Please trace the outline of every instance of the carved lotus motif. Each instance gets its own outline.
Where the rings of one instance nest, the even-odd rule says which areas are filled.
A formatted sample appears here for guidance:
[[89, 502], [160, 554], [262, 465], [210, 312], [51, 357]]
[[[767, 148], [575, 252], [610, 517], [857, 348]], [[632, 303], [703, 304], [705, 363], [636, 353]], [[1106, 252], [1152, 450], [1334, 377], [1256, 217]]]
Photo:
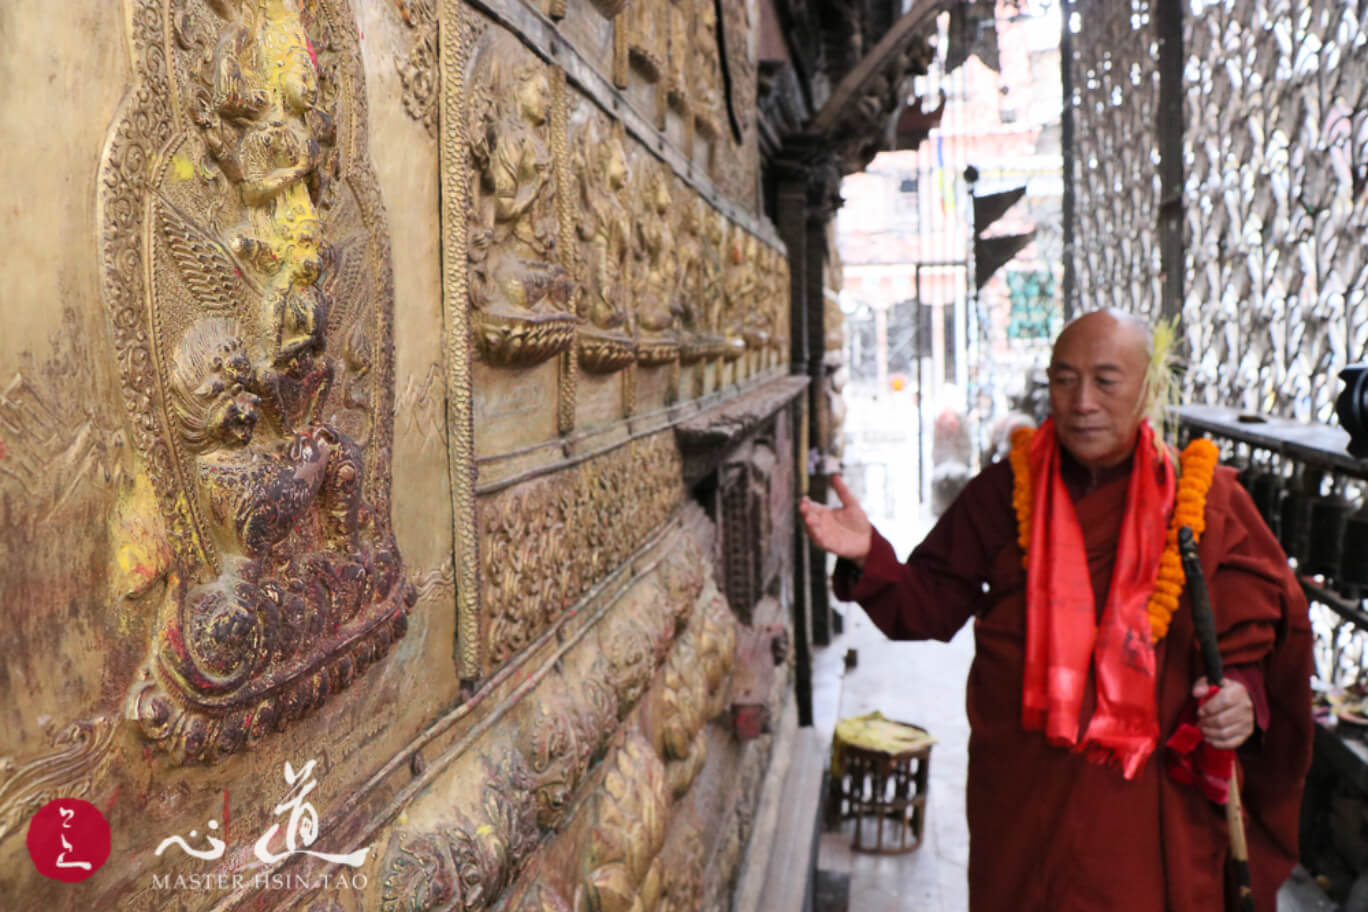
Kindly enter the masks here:
[[663, 336], [651, 337], [644, 335], [638, 338], [636, 356], [638, 362], [644, 366], [658, 366], [668, 364], [678, 359], [680, 352], [680, 344], [677, 339]]
[[507, 367], [524, 367], [537, 364], [569, 349], [574, 342], [576, 330], [575, 319], [570, 313], [550, 313], [538, 315], [526, 315], [477, 312], [471, 314], [472, 333], [477, 348], [484, 359], [493, 365]]
[[605, 332], [586, 328], [582, 328], [579, 333], [578, 350], [578, 363], [586, 372], [602, 374], [615, 372], [625, 367], [638, 357], [637, 346], [630, 336], [622, 333]]

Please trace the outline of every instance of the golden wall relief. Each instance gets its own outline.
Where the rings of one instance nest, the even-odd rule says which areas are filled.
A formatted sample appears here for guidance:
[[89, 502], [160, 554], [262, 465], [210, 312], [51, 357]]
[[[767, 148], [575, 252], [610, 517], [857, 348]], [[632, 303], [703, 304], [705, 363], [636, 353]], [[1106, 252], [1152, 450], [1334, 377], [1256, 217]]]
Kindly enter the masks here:
[[714, 340], [714, 345], [708, 352], [709, 360], [716, 361], [720, 359], [730, 360], [739, 354], [734, 341], [727, 336], [724, 319], [726, 298], [727, 251], [726, 247], [729, 223], [715, 211], [706, 214], [703, 222], [704, 278], [704, 299], [703, 310], [705, 323]]
[[667, 433], [636, 441], [587, 462], [482, 499], [479, 508], [482, 597], [488, 664], [497, 666], [522, 650], [562, 617], [566, 610], [617, 567], [664, 523], [682, 498], [681, 462], [671, 434]]
[[719, 320], [719, 330], [725, 338], [724, 359], [731, 362], [739, 359], [747, 349], [745, 318], [748, 309], [754, 305], [754, 265], [748, 254], [748, 246], [753, 256], [753, 247], [750, 243], [750, 236], [738, 227], [731, 224], [725, 236], [725, 240]]
[[743, 143], [743, 136], [754, 129], [754, 115], [757, 81], [752, 20], [749, 0], [721, 0], [722, 18], [722, 46], [725, 52], [725, 62], [727, 69], [728, 102], [733, 138], [738, 145]]
[[723, 82], [718, 41], [717, 15], [714, 3], [700, 0], [696, 4], [691, 40], [688, 44], [692, 58], [693, 77], [691, 105], [696, 129], [714, 141], [721, 137], [725, 115], [723, 95]]
[[758, 211], [758, 171], [760, 156], [758, 147], [756, 121], [757, 66], [754, 47], [754, 32], [749, 0], [722, 0], [722, 43], [727, 74], [726, 111], [723, 115], [730, 128], [724, 127], [726, 137], [715, 151], [711, 174], [723, 193], [746, 208]]
[[439, 87], [437, 76], [437, 43], [438, 39], [437, 0], [393, 0], [393, 8], [412, 32], [410, 44], [406, 55], [396, 58], [395, 64], [401, 80], [404, 107], [409, 116], [423, 124], [430, 136], [437, 137]]
[[577, 350], [579, 367], [590, 373], [609, 373], [622, 369], [635, 360], [636, 350], [629, 323], [630, 273], [634, 258], [631, 181], [624, 132], [619, 122], [610, 126], [587, 101], [579, 104], [578, 122], [571, 125], [571, 140], [578, 193], [576, 213], [578, 305], [579, 324]]
[[692, 50], [691, 45], [693, 34], [694, 0], [667, 0], [666, 6], [668, 13], [668, 44], [666, 82], [667, 94], [670, 104], [682, 112], [687, 112], [690, 105]]
[[733, 308], [730, 324], [737, 327], [748, 351], [753, 354], [760, 354], [769, 349], [773, 333], [772, 316], [766, 295], [765, 274], [765, 265], [762, 258], [762, 249], [753, 235], [745, 234], [736, 241], [740, 251], [740, 261], [735, 266], [733, 273], [736, 284], [735, 296], [729, 296], [728, 305]]
[[391, 842], [380, 881], [380, 909], [384, 912], [424, 912], [435, 909], [456, 909], [468, 912], [490, 908], [517, 875], [538, 844], [536, 805], [524, 759], [509, 749], [496, 760], [486, 756], [480, 762], [483, 784], [473, 805], [453, 813], [448, 824], [427, 832], [399, 832]]
[[[20, 763], [10, 757], [0, 756], [0, 841], [27, 825], [32, 815], [48, 802], [58, 797], [81, 798], [88, 796], [114, 759], [114, 742], [118, 721], [108, 717], [73, 722], [60, 731], [49, 730], [52, 751]], [[55, 729], [48, 716], [48, 729]]]
[[669, 0], [629, 0], [618, 20], [619, 27], [625, 27], [631, 64], [635, 66], [647, 81], [656, 83], [666, 76], [667, 54], [668, 18], [662, 14]]
[[736, 643], [735, 620], [723, 597], [715, 589], [695, 613], [695, 620], [679, 638], [664, 667], [662, 684], [657, 693], [656, 748], [666, 763], [666, 775], [674, 797], [679, 798], [687, 791], [706, 762], [707, 744], [705, 725], [718, 717], [725, 707], [728, 688], [722, 685], [732, 669]]
[[697, 363], [707, 358], [720, 356], [724, 340], [709, 321], [708, 290], [708, 263], [705, 256], [704, 236], [707, 224], [711, 222], [711, 209], [699, 198], [685, 197], [678, 207], [679, 223], [676, 233], [679, 283], [680, 362], [687, 365]]
[[673, 224], [677, 219], [674, 199], [671, 192], [672, 176], [667, 166], [643, 152], [637, 158], [635, 177], [637, 190], [635, 194], [636, 236], [633, 284], [635, 305], [633, 320], [635, 326], [638, 363], [644, 366], [657, 366], [671, 363], [679, 358], [680, 344], [677, 332], [679, 311], [677, 265]]
[[[705, 553], [690, 531], [678, 530], [655, 553], [667, 555], [606, 612], [584, 637], [566, 646], [548, 674], [502, 724], [493, 729], [470, 760], [462, 760], [448, 772], [453, 794], [437, 813], [436, 824], [395, 830], [377, 873], [382, 910], [486, 909], [500, 903], [511, 909], [631, 909], [638, 898], [650, 908], [656, 895], [690, 896], [702, 887], [688, 876], [672, 875], [660, 857], [671, 812], [682, 791], [671, 788], [670, 764], [678, 764], [663, 733], [694, 743], [710, 711], [704, 703], [682, 713], [659, 694], [674, 678], [662, 673], [662, 666], [677, 669], [677, 690], [706, 695], [712, 686], [724, 693], [736, 643], [736, 623], [699, 560]], [[671, 837], [669, 858], [697, 855], [688, 870], [701, 872], [703, 850], [685, 837], [698, 835], [696, 824]], [[538, 839], [548, 841], [533, 855]]]
[[787, 259], [780, 251], [772, 249], [768, 252], [770, 268], [770, 288], [769, 297], [775, 331], [773, 346], [774, 352], [774, 364], [779, 365], [786, 363], [789, 358], [791, 331], [791, 310], [789, 268]]
[[557, 137], [555, 127], [563, 127], [563, 110], [556, 111], [556, 84], [562, 77], [503, 29], [489, 28], [476, 41], [466, 69], [465, 119], [471, 183], [467, 244], [472, 335], [481, 357], [495, 366], [525, 366], [539, 363], [572, 347], [576, 320], [573, 310], [574, 280], [563, 264], [558, 247], [562, 242], [557, 202], [558, 184], [554, 156], [565, 154], [564, 133]]
[[110, 133], [99, 181], [103, 294], [119, 362], [129, 425], [153, 492], [147, 528], [164, 522], [172, 557], [143, 603], [158, 614], [148, 658], [128, 696], [127, 711], [148, 738], [179, 761], [214, 760], [309, 712], [377, 661], [404, 632], [416, 594], [404, 574], [390, 521], [390, 451], [393, 432], [392, 282], [386, 221], [366, 146], [365, 91], [354, 22], [344, 1], [311, 3], [303, 12], [290, 0], [220, 0], [167, 7], [165, 0], [129, 0], [136, 80]]
[[660, 892], [663, 871], [658, 853], [663, 846], [671, 799], [662, 759], [638, 733], [629, 734], [614, 752], [594, 809], [594, 823], [583, 857], [584, 876], [577, 888], [574, 903], [576, 910], [614, 912], [654, 908]]
[[698, 912], [703, 896], [706, 855], [701, 831], [695, 821], [689, 821], [671, 831], [661, 854], [661, 885], [655, 912]]

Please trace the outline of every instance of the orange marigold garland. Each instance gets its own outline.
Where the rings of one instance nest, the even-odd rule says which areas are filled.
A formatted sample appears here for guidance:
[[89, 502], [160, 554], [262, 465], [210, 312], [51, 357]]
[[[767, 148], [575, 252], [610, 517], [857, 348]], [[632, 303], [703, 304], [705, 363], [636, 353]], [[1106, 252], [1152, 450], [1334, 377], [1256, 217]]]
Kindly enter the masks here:
[[1029, 465], [1029, 450], [1036, 431], [1031, 428], [1019, 428], [1011, 433], [1011, 448], [1009, 456], [1014, 478], [1013, 505], [1018, 522], [1018, 543], [1022, 553], [1023, 566], [1027, 565], [1027, 556], [1030, 540], [1032, 501], [1031, 483]]
[[[1168, 526], [1166, 547], [1161, 557], [1155, 585], [1147, 606], [1153, 641], [1157, 643], [1168, 631], [1172, 616], [1177, 609], [1186, 580], [1178, 550], [1178, 530], [1185, 525], [1191, 528], [1195, 539], [1199, 540], [1205, 528], [1205, 503], [1219, 459], [1219, 449], [1210, 441], [1199, 437], [1190, 442], [1180, 456], [1180, 472], [1173, 513]], [[1026, 565], [1030, 538], [1032, 503], [1029, 464], [1029, 449], [1035, 433], [1033, 429], [1020, 429], [1013, 433], [1010, 460], [1014, 476], [1013, 505], [1018, 524], [1018, 542]]]
[[1176, 610], [1186, 579], [1178, 549], [1178, 530], [1184, 526], [1190, 527], [1195, 540], [1199, 541], [1205, 528], [1205, 503], [1219, 459], [1219, 450], [1209, 439], [1197, 438], [1190, 442], [1181, 455], [1181, 469], [1173, 513], [1168, 526], [1166, 547], [1161, 557], [1157, 580], [1147, 606], [1153, 641], [1157, 642], [1166, 635], [1173, 614]]

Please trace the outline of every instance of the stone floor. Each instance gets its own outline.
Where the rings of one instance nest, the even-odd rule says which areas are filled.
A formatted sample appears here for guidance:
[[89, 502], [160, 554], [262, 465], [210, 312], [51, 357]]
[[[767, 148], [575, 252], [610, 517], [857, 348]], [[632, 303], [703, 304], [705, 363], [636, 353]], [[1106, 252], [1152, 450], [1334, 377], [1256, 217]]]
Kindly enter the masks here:
[[[814, 671], [814, 722], [828, 744], [837, 719], [878, 710], [888, 717], [923, 726], [938, 740], [931, 752], [927, 810], [922, 847], [906, 855], [878, 856], [851, 851], [852, 823], [847, 822], [840, 831], [823, 833], [819, 848], [818, 870], [849, 874], [849, 909], [872, 912], [964, 912], [967, 908], [967, 878], [968, 834], [963, 812], [968, 724], [964, 708], [964, 685], [973, 652], [972, 630], [966, 627], [950, 644], [889, 642], [856, 606], [842, 606], [844, 633], [816, 655]], [[901, 554], [911, 549], [927, 526], [924, 521], [900, 524], [876, 516], [880, 528]], [[844, 660], [848, 649], [856, 652], [856, 664], [847, 671]]]

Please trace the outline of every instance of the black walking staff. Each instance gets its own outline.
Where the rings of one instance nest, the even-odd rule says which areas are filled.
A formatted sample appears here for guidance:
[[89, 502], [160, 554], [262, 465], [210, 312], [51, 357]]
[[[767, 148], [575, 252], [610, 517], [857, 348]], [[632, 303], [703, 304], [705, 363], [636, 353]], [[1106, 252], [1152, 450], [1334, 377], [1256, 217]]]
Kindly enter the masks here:
[[[1193, 613], [1193, 622], [1200, 647], [1209, 684], [1216, 688], [1222, 683], [1223, 670], [1209, 595], [1198, 557], [1196, 540], [1190, 528], [1184, 525], [1178, 531], [1179, 547]], [[1237, 903], [1240, 912], [1254, 912], [1253, 894], [1251, 885], [1246, 838], [1236, 770], [1232, 770], [1225, 808], [1232, 854], [1239, 894]]]

